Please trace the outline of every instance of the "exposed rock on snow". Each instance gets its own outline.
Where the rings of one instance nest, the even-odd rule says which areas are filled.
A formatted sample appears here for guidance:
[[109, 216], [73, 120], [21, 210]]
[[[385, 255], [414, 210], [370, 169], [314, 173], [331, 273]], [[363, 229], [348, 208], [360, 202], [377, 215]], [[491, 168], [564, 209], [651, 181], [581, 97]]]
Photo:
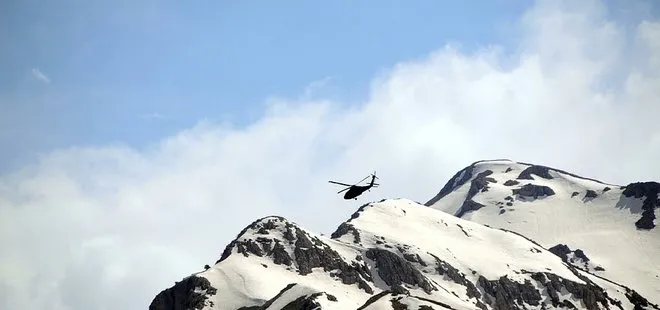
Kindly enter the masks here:
[[207, 300], [212, 296], [216, 294], [216, 288], [212, 287], [208, 279], [202, 277], [198, 277], [193, 275], [178, 282], [174, 286], [159, 293], [154, 299], [149, 307], [149, 310], [190, 309], [202, 309], [206, 306], [213, 306], [213, 302]]
[[636, 183], [632, 183], [626, 186], [622, 194], [627, 197], [641, 198], [645, 198], [642, 205], [642, 217], [634, 224], [641, 229], [651, 229], [656, 226], [654, 222], [656, 218], [655, 213], [655, 209], [660, 207], [660, 202], [658, 195], [660, 192], [660, 183], [654, 182], [640, 182]]
[[[513, 195], [521, 196], [527, 198], [531, 198], [536, 199], [541, 198], [547, 196], [551, 196], [556, 193], [548, 186], [536, 185], [529, 183], [521, 187], [512, 190]], [[459, 216], [461, 215], [456, 215]]]
[[[519, 233], [548, 248], [561, 244], [575, 250], [562, 257], [567, 263], [636, 290], [655, 304], [660, 303], [660, 263], [656, 262], [660, 254], [660, 231], [655, 226], [655, 210], [660, 207], [660, 184], [656, 182], [637, 182], [624, 186], [609, 184], [596, 180], [582, 177], [559, 169], [505, 160], [478, 161], [462, 171], [460, 182], [449, 182], [443, 187], [444, 193], [428, 201], [425, 205], [452, 214], [470, 221]], [[471, 181], [480, 179], [480, 172], [493, 171], [487, 176], [498, 181], [489, 183], [487, 191], [480, 191], [474, 195], [469, 195]], [[479, 207], [467, 212], [455, 206], [473, 202], [479, 203]], [[584, 253], [597, 260], [597, 264], [583, 257]], [[527, 181], [514, 184], [513, 179]], [[516, 200], [508, 199], [513, 192]]]
[[549, 173], [550, 168], [543, 166], [536, 165], [532, 165], [527, 168], [521, 172], [517, 178], [517, 179], [524, 180], [533, 180], [532, 174], [540, 177], [546, 179], [551, 179], [553, 178]]
[[582, 269], [594, 273], [600, 271], [606, 270], [602, 267], [593, 263], [586, 255], [581, 249], [571, 250], [567, 245], [559, 244], [548, 249], [548, 250], [561, 258], [565, 262]]
[[[654, 211], [658, 206], [659, 184], [652, 182], [616, 186], [580, 177], [549, 167], [499, 160], [474, 163], [453, 176], [437, 195], [424, 205], [405, 199], [387, 199], [363, 205], [333, 232], [329, 238], [312, 232], [282, 217], [270, 216], [251, 223], [227, 246], [215, 264], [157, 294], [149, 310], [190, 309], [272, 310], [277, 309], [424, 309], [548, 309], [563, 308], [586, 309], [658, 309], [660, 278], [654, 273], [660, 246], [659, 230], [653, 229]], [[589, 199], [572, 198], [579, 195]]]

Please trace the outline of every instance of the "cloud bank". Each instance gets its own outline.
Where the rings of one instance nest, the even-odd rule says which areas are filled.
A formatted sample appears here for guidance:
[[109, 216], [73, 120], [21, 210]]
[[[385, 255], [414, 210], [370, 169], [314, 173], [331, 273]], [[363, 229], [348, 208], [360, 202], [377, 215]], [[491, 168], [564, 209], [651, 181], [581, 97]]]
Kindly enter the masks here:
[[[45, 155], [34, 165], [0, 177], [0, 309], [144, 309], [157, 292], [218, 259], [225, 245], [246, 225], [258, 217], [277, 213], [316, 231], [329, 234], [364, 201], [401, 196], [422, 202], [432, 198], [454, 173], [477, 159], [506, 158], [549, 165], [617, 184], [656, 178], [660, 173], [660, 104], [660, 23], [656, 20], [640, 20], [631, 27], [610, 20], [600, 1], [540, 1], [520, 19], [516, 51], [493, 45], [468, 54], [452, 43], [420, 60], [400, 63], [371, 82], [368, 100], [354, 107], [324, 99], [270, 100], [262, 119], [244, 128], [205, 122], [141, 149], [115, 145], [61, 149]], [[357, 202], [344, 202], [327, 179], [355, 182], [376, 169], [382, 185]]]

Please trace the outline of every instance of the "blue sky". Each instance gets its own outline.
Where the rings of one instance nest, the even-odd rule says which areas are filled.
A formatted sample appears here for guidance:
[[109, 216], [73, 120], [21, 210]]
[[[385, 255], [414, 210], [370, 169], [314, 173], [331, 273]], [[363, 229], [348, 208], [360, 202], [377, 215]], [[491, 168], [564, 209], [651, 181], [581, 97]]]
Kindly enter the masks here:
[[[265, 98], [273, 96], [296, 97], [313, 81], [328, 80], [317, 95], [359, 104], [366, 95], [371, 77], [402, 60], [419, 58], [451, 41], [460, 41], [465, 50], [493, 42], [507, 43], [503, 33], [530, 2], [519, 0], [457, 2], [441, 1], [335, 1], [312, 5], [309, 1], [262, 2], [258, 4], [234, 1], [82, 1], [66, 0], [45, 2], [29, 1], [3, 1], [0, 7], [1, 38], [5, 45], [1, 52], [0, 99], [1, 121], [0, 150], [0, 170], [10, 169], [33, 159], [34, 153], [75, 145], [99, 145], [109, 143], [124, 143], [138, 147], [193, 125], [201, 119], [232, 122], [240, 126], [259, 118]], [[38, 79], [33, 69], [39, 70], [49, 81]]]
[[[0, 297], [0, 308], [69, 310], [110, 308], [143, 309], [157, 292], [215, 260], [240, 230], [260, 216], [280, 215], [308, 229], [329, 235], [364, 202], [399, 197], [424, 202], [434, 196], [456, 172], [476, 160], [502, 158], [551, 166], [613, 184], [655, 180], [660, 174], [660, 61], [660, 20], [656, 0], [591, 0], [369, 1], [285, 2], [157, 1], [13, 1], [0, 1], [0, 247]], [[382, 185], [354, 201], [344, 201], [329, 180], [358, 181], [376, 169]], [[267, 110], [267, 99], [280, 98], [277, 111]], [[312, 85], [320, 81], [311, 98], [298, 99]], [[507, 48], [503, 50], [476, 49], [491, 44]], [[217, 122], [231, 121], [235, 128], [218, 127]], [[460, 49], [445, 48], [454, 41]], [[202, 119], [212, 123], [197, 126]]]

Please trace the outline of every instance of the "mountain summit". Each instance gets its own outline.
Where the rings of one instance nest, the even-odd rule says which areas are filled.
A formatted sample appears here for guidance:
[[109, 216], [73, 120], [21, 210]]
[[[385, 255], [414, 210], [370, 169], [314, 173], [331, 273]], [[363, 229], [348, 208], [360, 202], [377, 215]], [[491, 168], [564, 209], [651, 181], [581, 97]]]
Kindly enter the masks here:
[[156, 295], [149, 310], [190, 309], [311, 309], [546, 309], [557, 308], [590, 309], [660, 309], [660, 284], [653, 260], [658, 254], [660, 236], [654, 224], [654, 211], [658, 204], [658, 183], [634, 183], [627, 186], [617, 186], [583, 178], [557, 169], [508, 161], [480, 161], [461, 170], [441, 189], [440, 193], [424, 205], [405, 199], [388, 199], [363, 205], [329, 237], [322, 236], [284, 218], [275, 216], [259, 219], [247, 226], [225, 249], [221, 257], [211, 266], [186, 278]]
[[655, 182], [637, 182], [624, 186], [609, 184], [575, 175], [571, 173], [548, 167], [504, 160], [479, 161], [458, 172], [426, 205], [468, 220], [490, 226], [514, 231], [527, 237], [556, 252], [574, 265], [621, 284], [632, 287], [656, 302], [660, 302], [660, 263], [656, 261], [660, 256], [660, 229], [655, 224], [655, 211], [660, 205], [660, 184]]

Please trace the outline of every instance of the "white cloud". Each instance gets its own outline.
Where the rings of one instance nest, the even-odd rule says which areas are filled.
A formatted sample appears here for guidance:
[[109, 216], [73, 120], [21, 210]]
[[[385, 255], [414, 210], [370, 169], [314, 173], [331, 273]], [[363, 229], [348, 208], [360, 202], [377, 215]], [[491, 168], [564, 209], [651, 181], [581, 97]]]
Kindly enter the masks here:
[[143, 119], [152, 120], [164, 120], [168, 118], [164, 115], [156, 112], [153, 113], [141, 114], [138, 116]]
[[49, 77], [47, 76], [37, 68], [33, 68], [31, 71], [34, 77], [45, 83], [50, 83], [51, 81]]
[[[234, 128], [226, 124], [203, 123], [141, 150], [120, 146], [65, 149], [48, 154], [34, 166], [0, 178], [0, 295], [7, 309], [60, 309], [145, 308], [158, 291], [219, 258], [225, 245], [246, 225], [258, 217], [278, 214], [328, 235], [364, 201], [390, 197], [405, 197], [423, 202], [432, 197], [457, 170], [478, 159], [504, 158], [545, 164], [615, 183], [654, 179], [660, 174], [660, 123], [656, 121], [660, 111], [659, 22], [646, 20], [630, 31], [607, 19], [598, 1], [574, 2], [542, 1], [521, 20], [524, 35], [517, 54], [507, 54], [498, 47], [466, 55], [449, 46], [421, 61], [404, 62], [373, 81], [369, 100], [359, 107], [346, 108], [334, 101], [270, 100], [264, 117], [247, 128]], [[345, 202], [327, 180], [357, 181], [376, 169], [382, 185], [357, 202]]]

